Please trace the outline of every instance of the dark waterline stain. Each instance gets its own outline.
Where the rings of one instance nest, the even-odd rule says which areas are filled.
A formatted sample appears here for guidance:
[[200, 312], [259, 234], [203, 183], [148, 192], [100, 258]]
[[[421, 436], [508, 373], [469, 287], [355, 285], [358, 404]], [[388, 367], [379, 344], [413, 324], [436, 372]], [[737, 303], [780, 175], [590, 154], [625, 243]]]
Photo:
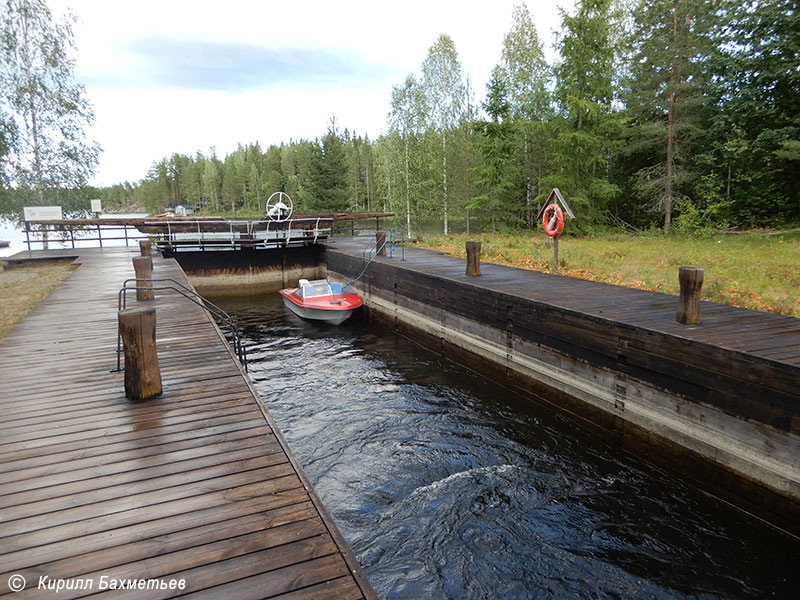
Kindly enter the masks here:
[[794, 598], [799, 582], [800, 543], [659, 470], [550, 409], [520, 397], [390, 331], [370, 326], [355, 318], [337, 328], [306, 322], [285, 310], [277, 294], [269, 298], [215, 299], [243, 328], [249, 351], [250, 377], [381, 598]]

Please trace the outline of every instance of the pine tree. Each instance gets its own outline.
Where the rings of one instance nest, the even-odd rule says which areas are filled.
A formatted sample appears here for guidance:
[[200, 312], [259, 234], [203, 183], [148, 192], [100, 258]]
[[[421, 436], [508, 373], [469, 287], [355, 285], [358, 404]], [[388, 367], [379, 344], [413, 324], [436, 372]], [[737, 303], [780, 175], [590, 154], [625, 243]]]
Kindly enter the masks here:
[[312, 145], [309, 159], [309, 184], [306, 209], [313, 211], [330, 211], [337, 212], [347, 211], [351, 206], [351, 198], [348, 171], [348, 165], [344, 141], [339, 133], [334, 116], [331, 121], [327, 132], [320, 142]]
[[475, 147], [481, 157], [480, 164], [474, 169], [476, 186], [484, 192], [473, 199], [472, 206], [487, 213], [491, 222], [493, 232], [497, 232], [497, 224], [499, 219], [508, 224], [514, 224], [523, 209], [516, 200], [519, 198], [515, 165], [512, 159], [514, 151], [514, 131], [510, 121], [511, 107], [508, 97], [508, 90], [500, 69], [496, 67], [487, 86], [487, 97], [482, 107], [489, 117], [488, 121], [479, 121], [474, 124], [475, 133], [479, 135], [475, 142]]
[[546, 188], [557, 187], [572, 200], [571, 205], [579, 217], [600, 222], [608, 202], [618, 194], [618, 187], [609, 180], [611, 152], [619, 140], [619, 121], [612, 109], [615, 54], [611, 0], [579, 0], [576, 15], [570, 16], [562, 10], [562, 28], [564, 32], [559, 44], [561, 61], [556, 67], [556, 95], [560, 116], [554, 150], [556, 174], [545, 179]]
[[703, 138], [703, 114], [709, 86], [706, 64], [714, 51], [710, 36], [710, 21], [712, 16], [706, 3], [690, 3], [686, 0], [642, 0], [635, 11], [631, 50], [631, 72], [626, 98], [627, 111], [632, 128], [629, 134], [628, 155], [643, 154], [646, 162], [637, 173], [639, 191], [650, 201], [651, 208], [664, 213], [664, 231], [670, 231], [673, 209], [676, 198], [690, 199], [690, 190], [699, 174], [690, 168], [695, 161], [693, 146]]
[[212, 146], [210, 158], [206, 161], [204, 169], [202, 173], [203, 186], [211, 203], [210, 207], [216, 210], [220, 209], [221, 189], [222, 185], [221, 168], [220, 162], [216, 155], [216, 150]]

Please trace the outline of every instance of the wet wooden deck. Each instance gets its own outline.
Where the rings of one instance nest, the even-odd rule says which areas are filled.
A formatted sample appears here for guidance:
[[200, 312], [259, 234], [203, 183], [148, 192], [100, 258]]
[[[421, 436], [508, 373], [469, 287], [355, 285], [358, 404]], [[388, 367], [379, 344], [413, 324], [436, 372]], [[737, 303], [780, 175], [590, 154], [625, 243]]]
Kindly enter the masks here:
[[[0, 342], [0, 586], [0, 595], [9, 593], [9, 578], [16, 573], [28, 581], [23, 597], [52, 596], [54, 590], [36, 589], [41, 581], [90, 581], [91, 589], [59, 591], [58, 598], [104, 593], [116, 596], [121, 592], [101, 589], [101, 580], [184, 580], [184, 590], [134, 590], [126, 593], [148, 599], [184, 594], [214, 598], [372, 598], [375, 594], [216, 326], [203, 310], [172, 292], [157, 293], [157, 341], [164, 391], [158, 399], [133, 403], [124, 397], [123, 373], [111, 372], [116, 366], [117, 293], [125, 278], [133, 277], [132, 249], [62, 251], [80, 256], [78, 269]], [[176, 262], [155, 257], [154, 276], [186, 281]]]

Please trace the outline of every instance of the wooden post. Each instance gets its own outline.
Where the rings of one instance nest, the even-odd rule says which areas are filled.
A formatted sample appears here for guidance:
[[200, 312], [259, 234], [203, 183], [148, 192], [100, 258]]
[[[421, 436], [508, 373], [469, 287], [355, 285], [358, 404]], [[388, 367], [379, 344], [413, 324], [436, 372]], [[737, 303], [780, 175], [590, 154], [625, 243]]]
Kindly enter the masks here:
[[118, 313], [118, 325], [124, 348], [125, 373], [124, 378], [126, 396], [131, 399], [148, 399], [160, 395], [162, 391], [162, 385], [155, 340], [156, 324], [156, 311], [154, 307], [126, 309]]
[[150, 268], [151, 274], [153, 269], [152, 256], [152, 243], [150, 239], [146, 240], [139, 240], [140, 252], [142, 257], [147, 257], [150, 262]]
[[481, 241], [466, 241], [466, 276], [477, 276], [481, 275], [480, 263], [481, 245]]
[[[148, 280], [152, 278], [152, 258], [141, 256], [132, 258], [136, 279], [144, 279]], [[137, 289], [136, 296], [139, 301], [153, 300], [155, 292], [151, 289]], [[136, 288], [151, 288], [153, 284], [149, 281], [137, 281]]]
[[376, 253], [382, 256], [386, 256], [386, 231], [377, 231], [376, 234]]
[[558, 273], [559, 269], [558, 256], [558, 236], [553, 238], [554, 244], [554, 248], [553, 271], [554, 273]]
[[704, 276], [704, 269], [695, 267], [680, 267], [679, 272], [680, 294], [676, 317], [677, 322], [684, 324], [700, 324], [700, 304], [701, 292]]

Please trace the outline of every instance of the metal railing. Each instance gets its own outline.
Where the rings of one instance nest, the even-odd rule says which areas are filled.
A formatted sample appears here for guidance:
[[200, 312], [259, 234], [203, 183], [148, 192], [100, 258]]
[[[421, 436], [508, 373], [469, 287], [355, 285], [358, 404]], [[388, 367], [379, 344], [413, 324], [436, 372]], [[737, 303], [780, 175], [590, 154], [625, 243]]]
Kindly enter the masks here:
[[148, 239], [149, 235], [141, 234], [134, 225], [99, 224], [93, 225], [61, 225], [39, 224], [39, 228], [35, 229], [32, 224], [26, 221], [25, 226], [26, 244], [29, 252], [33, 249], [32, 246], [37, 244], [46, 250], [50, 245], [63, 246], [69, 245], [74, 249], [76, 244], [97, 243], [101, 249], [104, 242], [122, 246], [113, 242], [123, 242], [126, 247], [131, 243], [135, 245], [139, 240]]
[[[136, 223], [125, 224], [118, 221], [103, 223], [97, 222], [81, 223], [70, 220], [56, 222], [38, 221], [25, 221], [25, 233], [28, 252], [35, 248], [62, 247], [126, 246], [144, 239], [152, 239], [157, 247], [173, 250], [182, 249], [188, 250], [211, 248], [217, 249], [266, 248], [285, 246], [295, 244], [313, 244], [330, 236], [332, 231], [330, 218], [314, 217], [291, 219], [286, 221], [210, 219], [182, 219], [178, 221], [151, 219], [136, 219]], [[140, 227], [147, 232], [142, 234]]]
[[[125, 310], [127, 302], [127, 292], [133, 290], [145, 290], [160, 291], [171, 290], [176, 292], [201, 307], [213, 317], [224, 324], [228, 328], [231, 339], [231, 343], [236, 354], [245, 371], [248, 371], [246, 347], [242, 344], [240, 332], [232, 318], [221, 308], [198, 294], [194, 290], [171, 278], [143, 279], [132, 278], [124, 281], [123, 286], [118, 293], [118, 311]], [[121, 371], [122, 339], [118, 330], [117, 351], [117, 371]], [[144, 283], [150, 283], [151, 286], [128, 286], [129, 282]], [[152, 283], [168, 282], [175, 285], [153, 286]]]
[[131, 219], [132, 223], [124, 223], [125, 219], [64, 219], [57, 221], [25, 221], [25, 242], [29, 251], [35, 248], [61, 247], [126, 246], [144, 239], [151, 239], [158, 248], [171, 250], [238, 249], [242, 248], [265, 249], [296, 244], [315, 244], [332, 236], [365, 236], [380, 230], [381, 218], [376, 218], [374, 227], [357, 225], [357, 220], [336, 220], [329, 216], [297, 217], [284, 221], [209, 218], [183, 218], [179, 220], [144, 218]]
[[[404, 254], [406, 238], [397, 238], [393, 227], [388, 230], [367, 230], [375, 234], [366, 246], [362, 249], [362, 260], [371, 262], [382, 249], [386, 249], [388, 258], [394, 258], [394, 253], [398, 244], [401, 249], [401, 261], [405, 261]], [[383, 231], [387, 234], [382, 245], [378, 245], [377, 236], [378, 231]], [[367, 236], [358, 236], [363, 238], [368, 239]]]
[[398, 240], [395, 237], [395, 231], [393, 227], [384, 238], [382, 243], [379, 244], [377, 240], [372, 240], [370, 244], [362, 250], [362, 259], [365, 263], [363, 268], [359, 275], [345, 283], [342, 287], [346, 287], [360, 280], [363, 276], [374, 259], [379, 255], [381, 251], [388, 247], [387, 255], [390, 260], [394, 257], [395, 244], [400, 241], [402, 250], [401, 261], [405, 261], [404, 254], [404, 240]]
[[291, 219], [279, 222], [267, 220], [257, 221], [220, 219], [184, 220], [179, 222], [161, 221], [144, 221], [143, 226], [151, 229], [157, 227], [164, 230], [158, 233], [151, 232], [157, 247], [171, 251], [212, 248], [220, 249], [257, 248], [265, 248], [285, 246], [292, 244], [316, 243], [320, 239], [326, 239], [331, 233], [330, 220], [318, 217]]

